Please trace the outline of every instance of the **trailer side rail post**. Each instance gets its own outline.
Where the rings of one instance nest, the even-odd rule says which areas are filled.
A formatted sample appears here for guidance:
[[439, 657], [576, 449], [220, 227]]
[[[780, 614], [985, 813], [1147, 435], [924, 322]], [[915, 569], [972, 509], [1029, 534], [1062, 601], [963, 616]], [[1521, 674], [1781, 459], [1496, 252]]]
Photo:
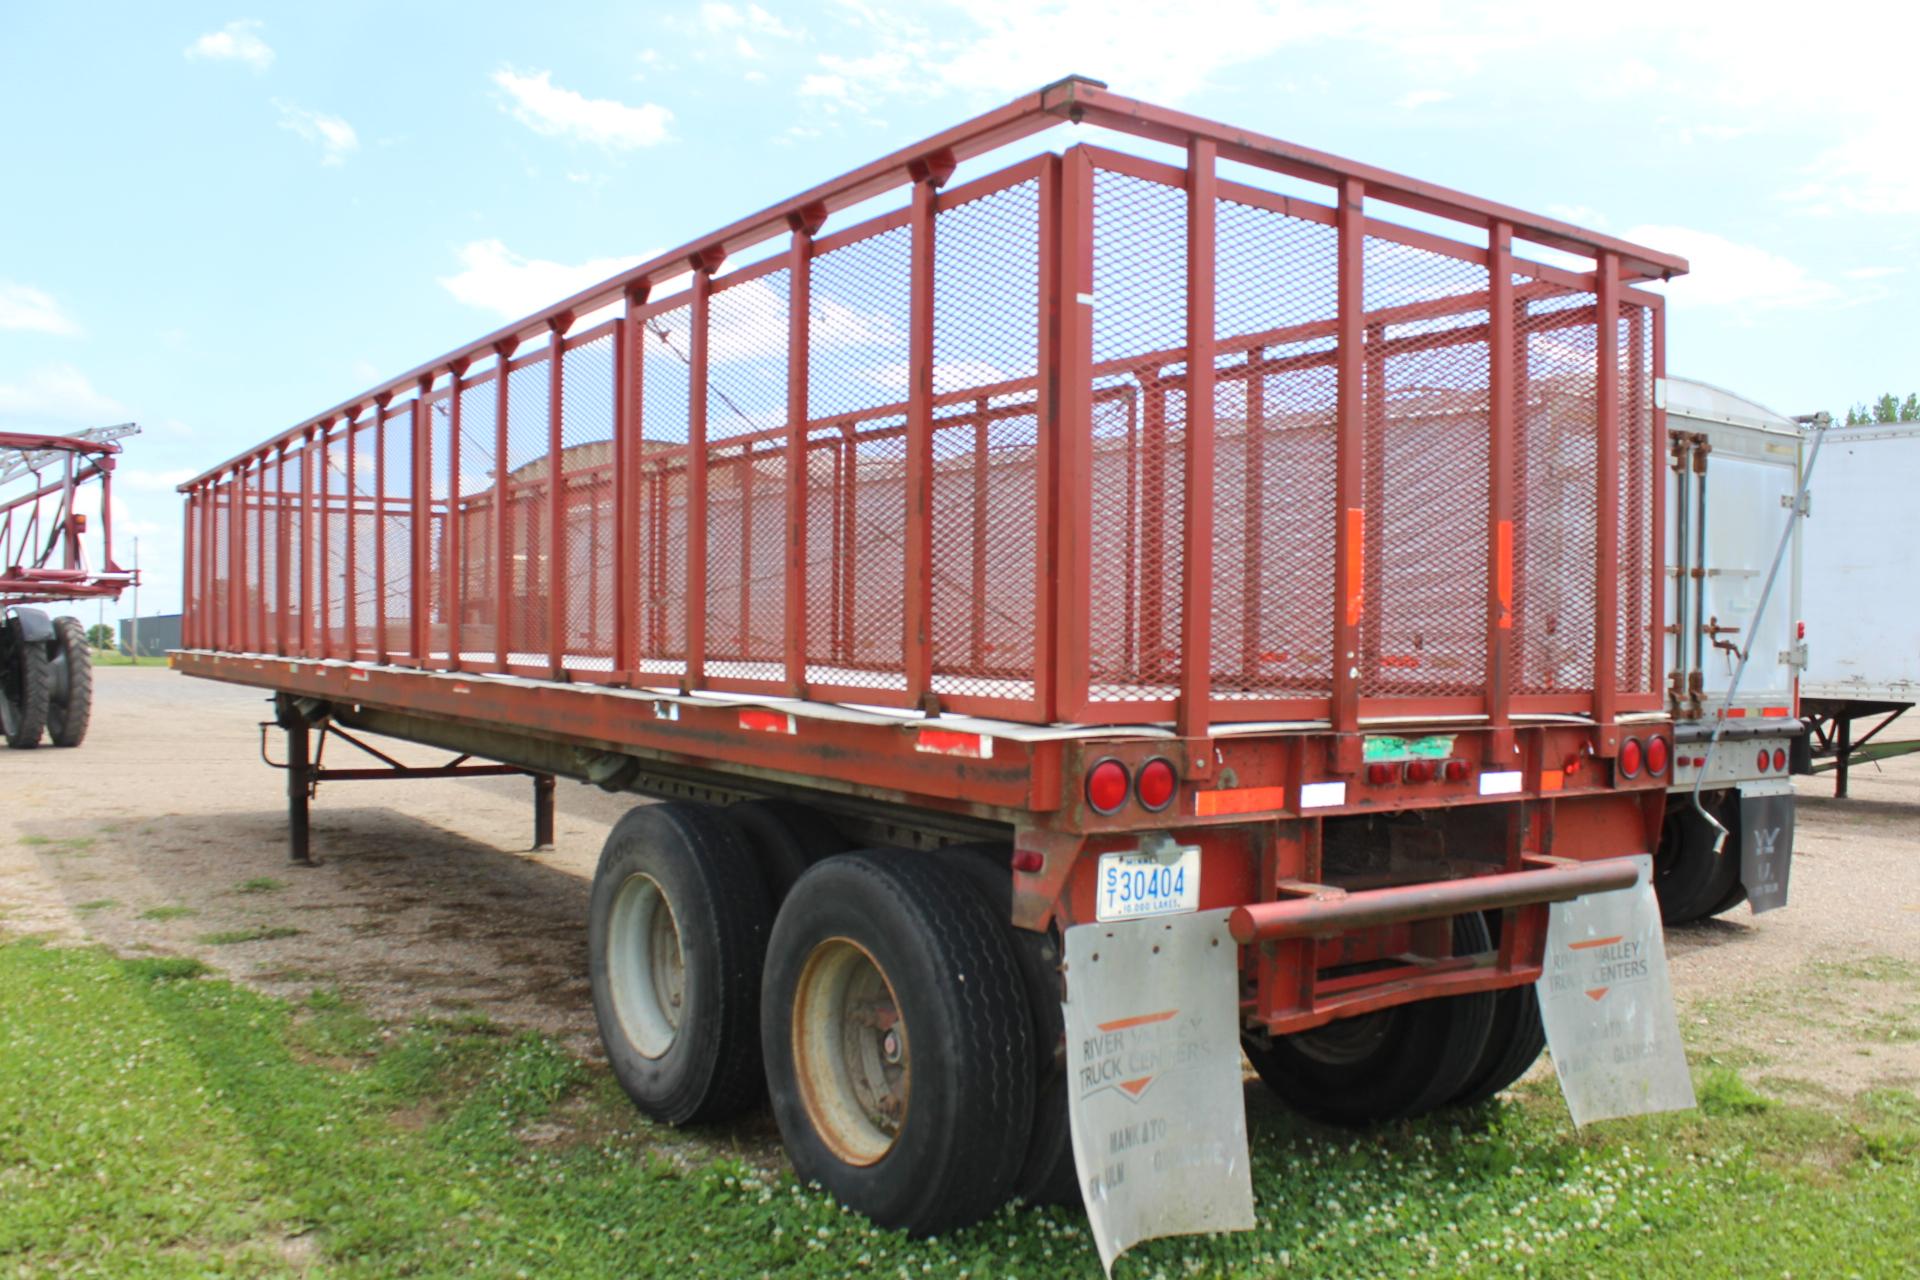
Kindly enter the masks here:
[[1364, 607], [1365, 510], [1363, 505], [1365, 400], [1364, 305], [1365, 188], [1359, 179], [1348, 177], [1340, 180], [1337, 220], [1337, 362], [1334, 652], [1331, 719], [1335, 735], [1333, 772], [1351, 774], [1359, 770], [1362, 752], [1359, 737], [1359, 639]]
[[1620, 474], [1619, 351], [1620, 275], [1618, 254], [1603, 251], [1597, 264], [1595, 334], [1596, 338], [1596, 564], [1594, 669], [1592, 675], [1596, 754], [1609, 759], [1617, 755], [1620, 739], [1618, 723], [1618, 626], [1622, 589], [1620, 574]]
[[1489, 767], [1509, 768], [1516, 751], [1510, 716], [1515, 677], [1512, 641], [1514, 596], [1514, 470], [1516, 427], [1515, 373], [1517, 335], [1512, 266], [1512, 228], [1509, 222], [1496, 221], [1489, 231], [1489, 487], [1489, 583], [1486, 674], [1487, 756]]
[[550, 318], [548, 342], [548, 461], [546, 483], [548, 496], [547, 617], [547, 664], [551, 679], [566, 679], [567, 625], [568, 610], [566, 573], [567, 535], [563, 425], [565, 336], [575, 317], [564, 311]]
[[1210, 140], [1197, 139], [1189, 145], [1187, 176], [1187, 328], [1183, 522], [1181, 682], [1177, 700], [1176, 733], [1186, 744], [1189, 776], [1204, 778], [1212, 776], [1212, 752], [1208, 739], [1211, 691], [1215, 480], [1215, 313], [1217, 212], [1217, 145]]
[[824, 223], [825, 210], [822, 205], [788, 215], [791, 230], [787, 266], [789, 298], [787, 346], [787, 416], [785, 521], [787, 530], [784, 576], [782, 633], [787, 695], [795, 697], [807, 696], [807, 553], [809, 474], [808, 424], [810, 383], [809, 340], [811, 325], [811, 269], [814, 236]]

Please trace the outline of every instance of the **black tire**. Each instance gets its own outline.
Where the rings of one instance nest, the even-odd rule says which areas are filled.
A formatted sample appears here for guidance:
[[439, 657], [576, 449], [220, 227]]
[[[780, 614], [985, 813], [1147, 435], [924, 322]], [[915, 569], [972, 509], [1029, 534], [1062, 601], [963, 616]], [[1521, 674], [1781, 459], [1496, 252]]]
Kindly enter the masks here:
[[0, 693], [0, 724], [9, 747], [18, 750], [37, 748], [47, 724], [53, 675], [51, 659], [43, 642], [23, 642], [14, 644], [5, 672], [0, 677], [5, 687]]
[[725, 809], [726, 817], [736, 825], [759, 867], [774, 913], [806, 869], [824, 858], [850, 850], [852, 846], [824, 813], [800, 803], [777, 799], [755, 799], [734, 804]]
[[1480, 1060], [1452, 1101], [1453, 1106], [1466, 1108], [1483, 1103], [1521, 1078], [1539, 1057], [1547, 1045], [1535, 987], [1530, 983], [1497, 993], [1491, 1028]]
[[[615, 1076], [640, 1110], [671, 1125], [722, 1119], [745, 1110], [759, 1099], [763, 1085], [759, 1048], [759, 987], [772, 913], [751, 855], [731, 824], [711, 807], [689, 802], [636, 807], [618, 821], [603, 847], [591, 890], [588, 937], [591, 996], [603, 1046]], [[678, 986], [667, 947], [677, 943]]]
[[951, 846], [940, 851], [966, 872], [1008, 932], [1020, 969], [1031, 1015], [1035, 1052], [1035, 1114], [1025, 1158], [1012, 1194], [1030, 1204], [1079, 1207], [1082, 1195], [1072, 1146], [1068, 1104], [1069, 1079], [1066, 1072], [1059, 943], [1053, 932], [1038, 932], [1012, 927], [1012, 847], [1007, 844], [988, 843]]
[[1005, 1201], [1021, 1168], [1034, 1113], [1030, 1010], [1008, 933], [962, 872], [934, 854], [877, 849], [838, 856], [815, 865], [799, 880], [777, 919], [769, 949], [762, 1003], [762, 1034], [773, 1110], [796, 1173], [880, 1225], [923, 1237], [973, 1224]]
[[1717, 853], [1713, 846], [1716, 833], [1694, 808], [1690, 796], [1681, 796], [1667, 812], [1654, 865], [1653, 883], [1665, 925], [1686, 924], [1729, 908], [1739, 899], [1730, 897], [1739, 886], [1739, 840], [1736, 817], [1727, 812], [1738, 808], [1721, 803], [1718, 796], [1709, 802], [1728, 829], [1726, 841]]
[[83, 742], [89, 727], [92, 688], [91, 677], [91, 646], [86, 637], [86, 630], [79, 618], [61, 617], [54, 620], [56, 661], [63, 660], [66, 667], [65, 698], [50, 700], [47, 718], [48, 737], [54, 746], [66, 748], [77, 747]]
[[[1246, 1038], [1242, 1045], [1263, 1082], [1293, 1110], [1320, 1121], [1355, 1126], [1422, 1115], [1450, 1102], [1466, 1084], [1485, 1052], [1496, 1003], [1493, 992], [1486, 992], [1415, 1002], [1336, 1022], [1304, 1032], [1266, 1039]], [[1455, 954], [1480, 954], [1492, 946], [1485, 921], [1476, 913], [1453, 918], [1453, 942]]]

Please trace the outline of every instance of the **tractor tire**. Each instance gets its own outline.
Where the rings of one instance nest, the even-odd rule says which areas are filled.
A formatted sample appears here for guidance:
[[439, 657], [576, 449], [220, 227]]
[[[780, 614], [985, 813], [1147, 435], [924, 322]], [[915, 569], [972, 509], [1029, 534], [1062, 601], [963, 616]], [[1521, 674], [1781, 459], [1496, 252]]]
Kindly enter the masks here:
[[9, 747], [17, 750], [32, 749], [39, 745], [47, 724], [53, 681], [52, 660], [42, 642], [24, 642], [14, 646], [8, 668], [0, 677], [5, 689], [0, 694], [0, 725]]
[[77, 747], [83, 742], [89, 727], [92, 689], [91, 646], [86, 637], [86, 629], [78, 618], [62, 617], [55, 620], [55, 663], [65, 663], [64, 696], [50, 700], [47, 719], [48, 737], [54, 746], [66, 748]]
[[797, 1177], [821, 1184], [842, 1203], [880, 1225], [924, 1237], [974, 1224], [1005, 1202], [1023, 1165], [1034, 1115], [1032, 1022], [1019, 966], [1003, 926], [963, 873], [935, 854], [872, 849], [830, 858], [808, 869], [782, 908], [769, 947], [762, 1001], [762, 1034], [773, 1110]]
[[748, 849], [720, 811], [699, 803], [665, 803], [634, 808], [618, 821], [604, 845], [592, 884], [588, 927], [589, 973], [595, 1017], [613, 1073], [640, 1111], [673, 1125], [727, 1118], [756, 1104], [763, 1087], [759, 1040], [759, 989], [772, 913]]
[[[1342, 1020], [1291, 1035], [1244, 1039], [1243, 1047], [1264, 1084], [1292, 1109], [1310, 1118], [1339, 1125], [1357, 1126], [1418, 1116], [1450, 1103], [1467, 1085], [1486, 1050], [1496, 1005], [1495, 993], [1483, 992], [1414, 1002]], [[1453, 917], [1454, 954], [1481, 954], [1493, 945], [1484, 919], [1477, 912]]]

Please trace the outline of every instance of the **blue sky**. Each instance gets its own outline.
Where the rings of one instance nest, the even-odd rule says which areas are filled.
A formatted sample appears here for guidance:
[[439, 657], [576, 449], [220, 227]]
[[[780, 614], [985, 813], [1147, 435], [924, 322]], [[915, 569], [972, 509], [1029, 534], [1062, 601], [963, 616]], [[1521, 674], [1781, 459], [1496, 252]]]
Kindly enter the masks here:
[[632, 262], [1073, 71], [1107, 79], [1113, 88], [1649, 243], [1692, 258], [1696, 274], [1670, 286], [1669, 369], [1716, 382], [1792, 414], [1920, 387], [1920, 112], [1870, 66], [1920, 47], [1913, 8], [1617, 1], [1595, 5], [1236, 1], [1179, 8], [1139, 0], [772, 4], [371, 5], [29, 4], [0, 5], [0, 428], [57, 430], [134, 419], [145, 426], [124, 460], [116, 527], [141, 539], [143, 613], [177, 608], [180, 517], [173, 484], [331, 404]]

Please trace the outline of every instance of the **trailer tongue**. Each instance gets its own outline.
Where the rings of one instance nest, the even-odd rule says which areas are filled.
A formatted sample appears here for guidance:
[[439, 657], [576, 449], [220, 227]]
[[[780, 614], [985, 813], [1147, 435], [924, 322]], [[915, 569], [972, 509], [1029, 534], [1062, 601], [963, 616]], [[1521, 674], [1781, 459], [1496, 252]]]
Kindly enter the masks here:
[[[623, 819], [601, 854], [588, 925], [595, 1009], [612, 1069], [641, 1109], [674, 1124], [729, 1115], [768, 1093], [796, 1170], [879, 1222], [927, 1234], [974, 1222], [1009, 1197], [1078, 1201], [1102, 1172], [1076, 1161], [1062, 962], [1097, 929], [1103, 964], [1131, 973], [1180, 916], [1205, 917], [1213, 1000], [1271, 1088], [1309, 1113], [1356, 1124], [1485, 1100], [1534, 1061], [1550, 904], [1626, 883], [1657, 841], [1673, 746], [1662, 691], [1662, 297], [1639, 286], [1686, 270], [1681, 259], [1484, 200], [1133, 100], [1069, 79], [710, 234], [316, 415], [187, 483], [186, 673], [274, 690], [303, 814], [314, 726], [391, 736], [666, 800]], [[1065, 125], [1061, 149], [984, 167], [1008, 143]], [[1531, 261], [1528, 243], [1582, 255], [1586, 270]], [[1142, 140], [1176, 147], [1180, 164], [1136, 154]]]

